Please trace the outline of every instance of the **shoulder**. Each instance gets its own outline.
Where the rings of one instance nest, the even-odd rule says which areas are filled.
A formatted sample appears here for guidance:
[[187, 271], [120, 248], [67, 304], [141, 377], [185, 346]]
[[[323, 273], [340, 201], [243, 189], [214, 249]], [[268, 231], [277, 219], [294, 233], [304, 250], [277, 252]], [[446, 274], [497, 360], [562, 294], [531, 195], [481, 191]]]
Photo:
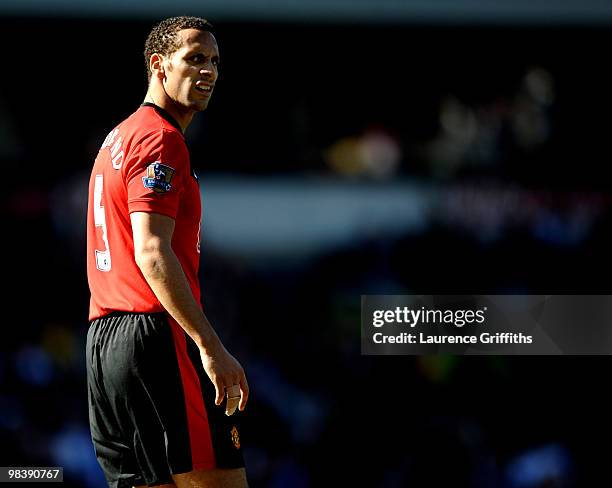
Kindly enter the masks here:
[[142, 134], [142, 136], [138, 143], [140, 147], [141, 152], [159, 153], [165, 155], [173, 155], [189, 160], [189, 153], [184, 138], [174, 129], [170, 130], [166, 128], [158, 128]]
[[134, 131], [134, 141], [136, 144], [147, 143], [170, 144], [179, 148], [184, 147], [186, 151], [186, 145], [184, 135], [168, 121], [158, 113], [154, 108], [146, 106], [141, 106], [127, 121]]

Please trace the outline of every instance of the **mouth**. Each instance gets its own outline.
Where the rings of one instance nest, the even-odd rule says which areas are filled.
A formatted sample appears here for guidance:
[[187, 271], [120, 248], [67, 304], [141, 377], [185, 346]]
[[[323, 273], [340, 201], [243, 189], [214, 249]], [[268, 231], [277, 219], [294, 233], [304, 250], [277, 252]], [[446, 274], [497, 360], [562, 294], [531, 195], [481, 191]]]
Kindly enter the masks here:
[[195, 89], [199, 92], [206, 95], [210, 96], [210, 93], [211, 95], [213, 89], [213, 85], [210, 85], [200, 81], [199, 80], [196, 84]]

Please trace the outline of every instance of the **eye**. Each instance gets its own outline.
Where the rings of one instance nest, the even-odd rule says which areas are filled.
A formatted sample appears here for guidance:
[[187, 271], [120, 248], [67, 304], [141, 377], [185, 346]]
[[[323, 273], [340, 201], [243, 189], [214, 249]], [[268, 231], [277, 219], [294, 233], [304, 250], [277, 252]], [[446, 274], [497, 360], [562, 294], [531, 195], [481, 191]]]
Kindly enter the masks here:
[[189, 59], [194, 62], [197, 63], [198, 63], [202, 62], [204, 58], [203, 55], [199, 54], [198, 54], [191, 56]]

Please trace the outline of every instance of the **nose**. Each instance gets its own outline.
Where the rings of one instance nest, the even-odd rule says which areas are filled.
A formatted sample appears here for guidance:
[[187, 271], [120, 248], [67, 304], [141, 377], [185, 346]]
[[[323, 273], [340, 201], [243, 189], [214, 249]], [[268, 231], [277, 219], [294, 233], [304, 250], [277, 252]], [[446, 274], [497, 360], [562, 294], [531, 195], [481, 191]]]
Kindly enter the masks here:
[[210, 62], [200, 69], [200, 74], [202, 75], [206, 75], [210, 77], [216, 78], [217, 72], [215, 65], [211, 62]]

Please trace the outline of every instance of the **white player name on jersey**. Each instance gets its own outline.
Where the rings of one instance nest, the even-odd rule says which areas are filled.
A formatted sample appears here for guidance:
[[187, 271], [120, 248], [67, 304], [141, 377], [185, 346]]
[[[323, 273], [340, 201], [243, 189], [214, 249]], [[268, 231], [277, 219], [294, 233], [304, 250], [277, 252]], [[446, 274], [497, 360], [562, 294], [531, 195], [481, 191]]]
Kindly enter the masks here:
[[100, 149], [101, 150], [107, 147], [110, 147], [111, 162], [114, 169], [118, 170], [122, 167], [124, 156], [124, 152], [121, 145], [122, 139], [121, 135], [117, 140], [116, 138], [119, 132], [120, 131], [116, 128], [108, 134], [103, 143]]

